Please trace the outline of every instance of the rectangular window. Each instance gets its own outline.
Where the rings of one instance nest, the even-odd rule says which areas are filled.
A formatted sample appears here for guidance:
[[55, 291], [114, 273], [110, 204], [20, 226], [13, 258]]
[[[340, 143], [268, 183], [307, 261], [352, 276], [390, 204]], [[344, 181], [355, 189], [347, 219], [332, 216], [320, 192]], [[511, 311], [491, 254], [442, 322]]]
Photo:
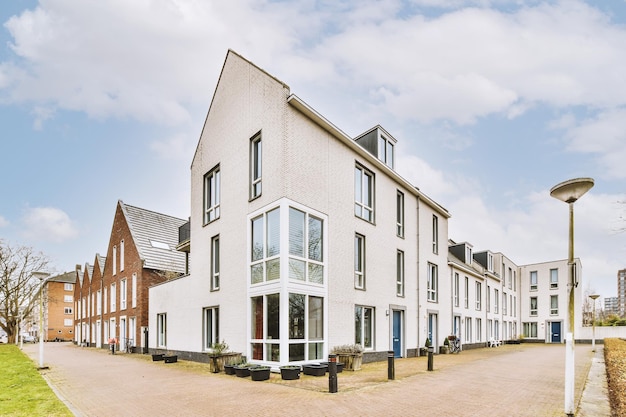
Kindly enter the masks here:
[[125, 250], [124, 240], [121, 240], [120, 245], [120, 271], [122, 271], [124, 270]]
[[105, 314], [107, 313], [108, 299], [108, 288], [104, 288], [104, 300], [103, 304], [104, 308], [104, 312]]
[[98, 315], [102, 314], [102, 294], [100, 290], [98, 290], [96, 294], [96, 314]]
[[478, 318], [476, 318], [475, 320], [476, 322], [475, 342], [480, 342], [482, 338], [482, 319]]
[[65, 327], [69, 327], [73, 326], [73, 320], [71, 319], [64, 319], [64, 325]]
[[437, 302], [438, 298], [438, 293], [437, 295], [438, 287], [438, 270], [437, 265], [429, 263], [428, 264], [427, 291], [427, 300], [433, 302]]
[[357, 234], [355, 236], [354, 260], [355, 266], [355, 288], [360, 289], [365, 289], [365, 237]]
[[116, 275], [117, 269], [117, 246], [113, 246], [112, 257], [112, 275]]
[[537, 336], [537, 323], [535, 322], [526, 322], [524, 323], [523, 324], [523, 333], [525, 337], [529, 337], [536, 338]]
[[397, 257], [396, 261], [397, 265], [396, 282], [396, 292], [397, 296], [404, 296], [404, 252], [400, 251], [397, 251]]
[[111, 312], [115, 312], [116, 310], [116, 284], [114, 283], [111, 284], [110, 295], [110, 310]]
[[480, 282], [476, 282], [475, 285], [475, 309], [477, 310], [481, 310], [482, 308], [482, 285]]
[[460, 280], [459, 273], [454, 272], [454, 284], [453, 290], [454, 302], [454, 306], [458, 307], [459, 305], [459, 300]]
[[508, 270], [508, 288], [511, 289], [512, 289], [512, 283], [513, 279], [512, 268], [509, 267]]
[[251, 297], [251, 322], [252, 324], [251, 329], [252, 359], [259, 360], [276, 361], [280, 360], [280, 294], [270, 294], [263, 296]]
[[530, 315], [533, 316], [537, 316], [538, 304], [537, 297], [530, 297]]
[[465, 342], [467, 343], [471, 343], [472, 341], [472, 320], [470, 317], [466, 317], [465, 320]]
[[374, 174], [362, 167], [357, 165], [355, 168], [355, 215], [370, 222], [374, 222], [374, 192], [375, 188], [374, 183]]
[[401, 191], [397, 191], [396, 218], [396, 231], [398, 237], [404, 237], [404, 195]]
[[550, 298], [551, 305], [550, 314], [553, 315], [558, 315], [558, 295], [552, 295]]
[[251, 284], [257, 284], [265, 281], [280, 280], [280, 209], [276, 208], [251, 220], [252, 237], [251, 258]]
[[220, 177], [221, 177], [219, 164], [218, 166], [214, 168], [204, 176], [204, 194], [203, 221], [205, 225], [219, 218], [220, 216]]
[[369, 350], [373, 349], [374, 323], [374, 308], [362, 306], [355, 306], [355, 343], [360, 345], [365, 349]]
[[212, 238], [211, 243], [211, 291], [219, 290], [220, 286], [220, 264], [219, 235]]
[[166, 315], [165, 313], [157, 314], [157, 347], [166, 347], [167, 326]]
[[69, 283], [64, 283], [64, 290], [67, 291], [72, 291], [73, 289], [73, 284]]
[[73, 303], [73, 296], [71, 295], [64, 295], [64, 302], [68, 302]]
[[499, 311], [499, 291], [498, 289], [494, 289], [494, 313], [496, 313], [496, 315]]
[[438, 240], [439, 236], [438, 229], [438, 217], [434, 215], [433, 214], [432, 223], [432, 249], [434, 254], [438, 254]]
[[550, 288], [553, 289], [558, 288], [558, 269], [550, 269]]
[[212, 307], [208, 308], [203, 308], [203, 330], [204, 350], [210, 350], [213, 343], [219, 343], [219, 307]]
[[136, 308], [137, 306], [137, 274], [133, 272], [131, 283], [131, 304], [132, 308]]
[[488, 284], [487, 286], [486, 297], [486, 311], [489, 312], [490, 312], [491, 306], [491, 295], [490, 290], [491, 292], [491, 288]]
[[466, 275], [464, 282], [464, 306], [466, 309], [469, 308], [469, 279]]
[[65, 307], [64, 310], [64, 314], [73, 314], [73, 308], [71, 307]]
[[535, 290], [536, 292], [537, 288], [537, 271], [531, 271], [530, 274], [530, 289], [531, 291]]
[[379, 159], [389, 167], [393, 169], [394, 167], [394, 145], [392, 141], [380, 135], [378, 138], [378, 155]]
[[123, 278], [120, 282], [120, 310], [125, 310], [127, 307], [127, 280]]
[[493, 254], [491, 253], [487, 253], [487, 267], [488, 271], [492, 272], [494, 271], [493, 260]]
[[309, 214], [291, 207], [289, 209], [289, 279], [299, 281], [306, 281], [316, 284], [324, 284], [323, 249], [323, 221]]
[[254, 199], [261, 195], [262, 189], [262, 148], [261, 135], [259, 134], [251, 139], [250, 146], [250, 199]]

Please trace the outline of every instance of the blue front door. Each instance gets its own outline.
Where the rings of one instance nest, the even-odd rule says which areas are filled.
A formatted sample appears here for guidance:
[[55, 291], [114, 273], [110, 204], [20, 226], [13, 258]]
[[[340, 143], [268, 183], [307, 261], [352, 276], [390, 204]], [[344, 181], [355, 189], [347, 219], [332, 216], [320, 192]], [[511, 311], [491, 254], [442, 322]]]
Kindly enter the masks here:
[[401, 331], [402, 327], [402, 312], [398, 310], [393, 310], [393, 349], [395, 357], [401, 357], [402, 355]]
[[554, 343], [561, 343], [561, 322], [552, 322], [551, 325], [551, 342]]

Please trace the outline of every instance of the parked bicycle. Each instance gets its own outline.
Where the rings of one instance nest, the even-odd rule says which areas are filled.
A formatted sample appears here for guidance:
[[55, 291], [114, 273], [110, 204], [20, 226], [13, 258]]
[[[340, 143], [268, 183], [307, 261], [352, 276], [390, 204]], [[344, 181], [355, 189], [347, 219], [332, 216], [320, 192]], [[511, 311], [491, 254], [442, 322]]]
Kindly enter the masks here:
[[125, 348], [125, 352], [128, 353], [132, 353], [133, 351], [133, 339], [126, 338]]
[[448, 336], [449, 345], [450, 353], [459, 353], [461, 350], [461, 343], [460, 338], [454, 335], [450, 335], [452, 336]]

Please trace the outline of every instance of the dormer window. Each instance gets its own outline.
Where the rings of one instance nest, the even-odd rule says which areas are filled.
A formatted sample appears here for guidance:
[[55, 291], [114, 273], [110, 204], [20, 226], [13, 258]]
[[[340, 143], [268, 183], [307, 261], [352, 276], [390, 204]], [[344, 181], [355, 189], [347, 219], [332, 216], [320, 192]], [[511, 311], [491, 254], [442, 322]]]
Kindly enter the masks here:
[[465, 261], [467, 264], [471, 264], [472, 262], [473, 257], [472, 254], [472, 247], [467, 245], [465, 247]]
[[493, 272], [494, 271], [493, 266], [493, 254], [491, 253], [487, 253], [487, 269], [489, 272]]
[[378, 138], [378, 158], [389, 167], [394, 170], [394, 145], [392, 141], [381, 134]]

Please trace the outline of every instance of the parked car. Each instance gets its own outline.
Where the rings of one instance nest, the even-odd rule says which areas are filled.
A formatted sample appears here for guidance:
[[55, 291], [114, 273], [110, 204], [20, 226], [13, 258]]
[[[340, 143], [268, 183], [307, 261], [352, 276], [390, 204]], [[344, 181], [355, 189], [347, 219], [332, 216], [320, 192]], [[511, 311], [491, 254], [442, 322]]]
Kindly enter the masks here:
[[27, 335], [22, 335], [22, 341], [25, 343], [36, 343], [36, 339], [34, 336], [26, 334]]
[[0, 336], [0, 343], [8, 343], [8, 338], [6, 334], [4, 334]]

